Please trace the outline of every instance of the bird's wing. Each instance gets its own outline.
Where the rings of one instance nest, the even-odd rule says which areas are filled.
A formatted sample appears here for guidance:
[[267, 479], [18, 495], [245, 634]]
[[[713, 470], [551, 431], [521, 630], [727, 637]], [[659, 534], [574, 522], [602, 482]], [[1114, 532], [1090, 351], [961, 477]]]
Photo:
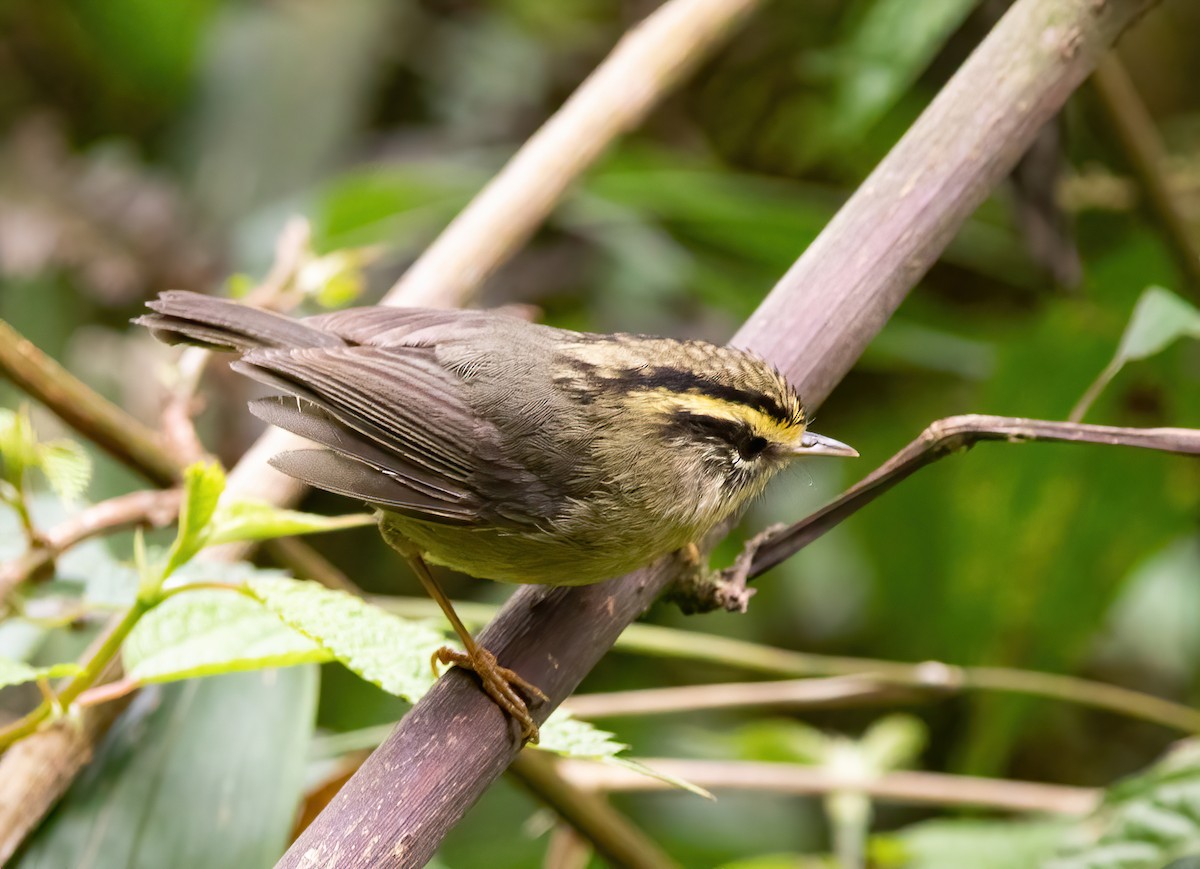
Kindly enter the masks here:
[[468, 525], [479, 521], [484, 502], [469, 487], [406, 461], [401, 456], [355, 430], [312, 402], [295, 396], [272, 396], [250, 402], [250, 411], [265, 422], [295, 433], [329, 449], [288, 451], [272, 458], [271, 464], [285, 473], [316, 487], [355, 497], [420, 518], [435, 519], [446, 523]]
[[352, 344], [386, 347], [401, 346], [422, 346], [435, 344], [449, 336], [456, 338], [464, 337], [475, 329], [486, 329], [500, 317], [520, 324], [524, 321], [492, 311], [460, 310], [375, 306], [346, 309], [305, 318], [302, 323]]
[[534, 474], [503, 456], [496, 427], [478, 416], [464, 400], [457, 376], [437, 363], [434, 348], [354, 346], [289, 350], [266, 349], [249, 352], [233, 367], [245, 374], [296, 397], [255, 403], [251, 409], [265, 420], [327, 446], [334, 455], [312, 462], [313, 456], [284, 454], [275, 461], [282, 470], [315, 486], [355, 497], [425, 520], [463, 524], [522, 525], [540, 522], [545, 516], [524, 515], [510, 503], [499, 505], [479, 493], [506, 490], [517, 496], [525, 489], [540, 490], [545, 486]]

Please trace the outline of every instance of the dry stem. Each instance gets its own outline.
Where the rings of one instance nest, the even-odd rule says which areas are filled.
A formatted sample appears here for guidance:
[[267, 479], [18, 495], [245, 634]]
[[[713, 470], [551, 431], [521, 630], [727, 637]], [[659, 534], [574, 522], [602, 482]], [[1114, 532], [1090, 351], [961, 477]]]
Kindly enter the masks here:
[[0, 565], [0, 612], [9, 594], [21, 583], [36, 577], [48, 567], [65, 551], [87, 539], [126, 528], [145, 526], [157, 528], [166, 526], [175, 520], [180, 506], [180, 493], [178, 489], [139, 491], [116, 497], [91, 506], [51, 529], [41, 533], [38, 545], [29, 548], [20, 557]]
[[[779, 763], [685, 760], [670, 758], [639, 758], [641, 762], [654, 769], [711, 790], [759, 790], [798, 795], [819, 795], [843, 791], [862, 793], [878, 799], [900, 803], [981, 807], [1008, 811], [1082, 815], [1096, 808], [1102, 793], [1095, 789], [916, 771], [897, 771], [874, 777], [854, 777], [836, 774], [820, 768]], [[565, 760], [558, 763], [563, 777], [580, 787], [608, 791], [650, 791], [670, 788], [666, 783], [620, 767], [579, 760]]]
[[711, 604], [739, 598], [737, 590], [806, 546], [918, 470], [944, 457], [965, 451], [979, 441], [1086, 443], [1147, 449], [1183, 454], [1200, 455], [1200, 430], [1173, 428], [1144, 429], [981, 415], [965, 415], [942, 419], [931, 424], [918, 437], [865, 478], [827, 506], [792, 525], [771, 531], [752, 541], [752, 551], [723, 574], [720, 582], [712, 586]]

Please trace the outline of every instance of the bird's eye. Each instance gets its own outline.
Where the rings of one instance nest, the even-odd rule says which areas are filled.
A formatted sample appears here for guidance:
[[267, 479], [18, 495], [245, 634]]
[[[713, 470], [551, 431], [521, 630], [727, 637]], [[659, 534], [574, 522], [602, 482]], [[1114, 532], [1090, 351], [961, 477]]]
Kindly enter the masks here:
[[767, 447], [768, 443], [767, 439], [761, 436], [753, 436], [739, 445], [739, 453], [742, 458], [748, 460], [758, 457]]

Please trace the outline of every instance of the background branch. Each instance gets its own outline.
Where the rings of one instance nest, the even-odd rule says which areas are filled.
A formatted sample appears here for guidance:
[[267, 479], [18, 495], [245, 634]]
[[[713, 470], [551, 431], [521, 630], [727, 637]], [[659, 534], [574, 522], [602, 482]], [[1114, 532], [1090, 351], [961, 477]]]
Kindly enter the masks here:
[[[1043, 124], [1058, 110], [1124, 28], [1153, 4], [1150, 0], [1057, 0], [1019, 0], [911, 129], [860, 188], [732, 341], [775, 362], [815, 407], [825, 398], [974, 208], [1011, 169]], [[469, 675], [453, 669], [421, 700], [279, 862], [290, 868], [337, 858], [345, 866], [370, 866], [367, 850], [397, 853], [399, 866], [421, 866], [433, 855], [444, 835], [515, 756], [518, 748], [508, 721]], [[481, 637], [483, 644], [549, 694], [552, 700], [536, 711], [541, 720], [570, 693], [622, 632], [680, 572], [671, 558], [624, 577], [589, 588], [520, 588]]]
[[1092, 78], [1092, 84], [1116, 142], [1143, 191], [1146, 210], [1159, 225], [1167, 245], [1186, 281], [1194, 299], [1200, 297], [1200, 247], [1180, 207], [1166, 174], [1167, 150], [1147, 108], [1119, 57], [1114, 53], [1101, 60]]
[[[637, 760], [666, 774], [679, 777], [710, 790], [754, 790], [801, 795], [818, 795], [841, 791], [858, 792], [883, 800], [914, 804], [968, 806], [1009, 811], [1083, 815], [1095, 808], [1102, 793], [1095, 789], [917, 771], [897, 771], [874, 777], [841, 776], [825, 769], [791, 764], [762, 762], [685, 760], [669, 758], [641, 758]], [[580, 760], [559, 760], [559, 768], [564, 778], [582, 788], [628, 791], [662, 790], [671, 787], [658, 780], [619, 767]]]
[[42, 533], [38, 545], [31, 547], [18, 558], [0, 565], [0, 611], [8, 596], [20, 584], [34, 577], [50, 565], [65, 551], [89, 538], [122, 529], [141, 526], [162, 527], [175, 521], [180, 505], [180, 491], [173, 489], [140, 491], [116, 497], [93, 505], [51, 529]]
[[156, 484], [168, 486], [178, 481], [181, 464], [165, 446], [161, 437], [122, 409], [105, 399], [48, 356], [6, 322], [0, 319], [0, 373], [20, 389], [52, 409], [66, 423], [122, 463], [136, 470]]
[[669, 869], [678, 865], [651, 840], [608, 804], [605, 798], [591, 789], [585, 789], [559, 774], [554, 758], [544, 752], [531, 750], [522, 752], [509, 767], [509, 773], [556, 813], [590, 843], [611, 865], [633, 869]]
[[574, 180], [605, 151], [612, 141], [640, 123], [660, 98], [700, 63], [757, 4], [759, 0], [668, 0], [624, 37], [605, 60], [541, 129], [533, 136], [396, 283], [389, 295], [413, 306], [442, 306], [447, 298], [464, 300], [473, 295], [485, 280], [519, 248], [546, 219]]
[[897, 702], [921, 697], [916, 688], [877, 681], [866, 674], [823, 678], [808, 678], [780, 681], [721, 683], [575, 695], [563, 704], [563, 708], [576, 716], [587, 719], [759, 706], [785, 708], [839, 706], [864, 702]]

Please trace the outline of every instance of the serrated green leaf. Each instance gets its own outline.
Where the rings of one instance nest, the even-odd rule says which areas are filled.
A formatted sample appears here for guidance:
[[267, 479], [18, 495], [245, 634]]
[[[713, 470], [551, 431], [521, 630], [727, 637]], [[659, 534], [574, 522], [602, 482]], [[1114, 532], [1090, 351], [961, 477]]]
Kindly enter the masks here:
[[236, 591], [196, 590], [174, 594], [140, 619], [121, 648], [127, 678], [143, 683], [165, 682], [224, 673], [328, 661], [332, 656], [318, 644], [284, 624], [258, 601]]
[[64, 501], [74, 501], [80, 498], [86, 490], [91, 480], [93, 469], [92, 456], [79, 444], [71, 440], [61, 439], [37, 445], [36, 449], [38, 464], [54, 492]]
[[231, 542], [257, 540], [325, 532], [375, 524], [374, 515], [364, 513], [335, 516], [326, 516], [279, 508], [265, 502], [250, 500], [238, 500], [231, 503], [221, 503], [213, 516], [211, 528], [204, 545], [218, 545]]
[[614, 764], [709, 799], [714, 798], [707, 790], [677, 777], [659, 771], [636, 760], [620, 757], [620, 753], [629, 749], [629, 745], [617, 741], [614, 734], [600, 729], [589, 723], [577, 719], [562, 711], [555, 711], [540, 729], [540, 741], [534, 748], [568, 757]]
[[540, 729], [540, 741], [536, 747], [540, 750], [577, 758], [599, 760], [609, 759], [628, 749], [628, 745], [617, 741], [614, 735], [561, 711], [555, 711]]
[[429, 661], [436, 650], [446, 644], [444, 634], [429, 623], [403, 619], [347, 593], [328, 589], [314, 582], [277, 578], [253, 578], [248, 583], [249, 590], [287, 624], [316, 641], [344, 665], [361, 677], [390, 693], [412, 701], [423, 695], [435, 681]]
[[1178, 296], [1161, 287], [1152, 286], [1143, 291], [1136, 304], [1113, 358], [1086, 391], [1069, 415], [1071, 421], [1079, 422], [1103, 390], [1128, 362], [1147, 358], [1160, 352], [1180, 338], [1189, 337], [1200, 340], [1200, 310]]
[[1200, 856], [1200, 739], [1193, 738], [1180, 743], [1161, 760], [1145, 772], [1125, 780], [1110, 788], [1103, 803], [1093, 816], [1083, 822], [1057, 858], [1046, 863], [1044, 869], [1158, 869], [1184, 857]]
[[184, 492], [179, 519], [177, 536], [168, 554], [166, 563], [162, 571], [162, 578], [167, 577], [183, 564], [190, 560], [205, 545], [210, 523], [225, 485], [224, 470], [216, 463], [198, 462], [188, 467], [184, 474]]
[[83, 669], [75, 663], [64, 663], [41, 667], [34, 667], [19, 661], [6, 658], [0, 658], [0, 688], [35, 681], [39, 679], [54, 679], [78, 675]]

